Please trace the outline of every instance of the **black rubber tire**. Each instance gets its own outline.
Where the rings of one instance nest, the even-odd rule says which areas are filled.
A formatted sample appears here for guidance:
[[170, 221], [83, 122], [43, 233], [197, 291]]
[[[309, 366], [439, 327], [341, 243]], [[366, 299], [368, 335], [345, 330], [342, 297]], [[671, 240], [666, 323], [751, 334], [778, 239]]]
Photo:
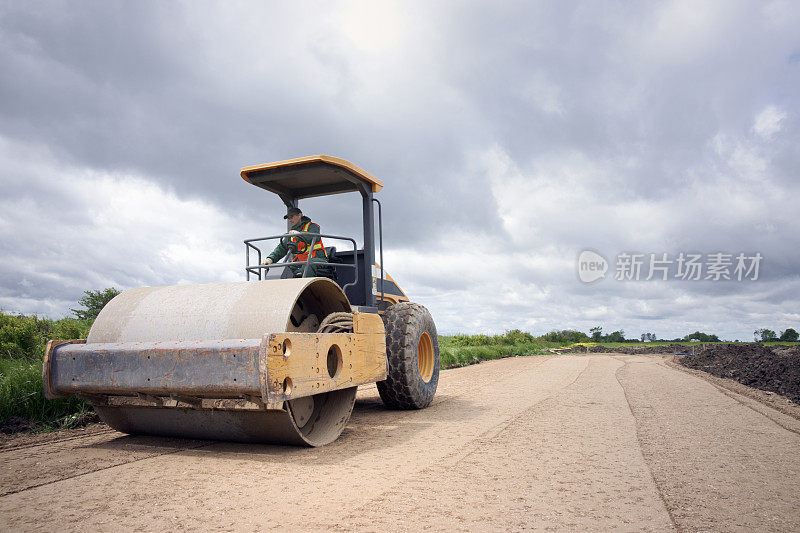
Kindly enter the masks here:
[[[439, 348], [438, 337], [434, 321], [427, 309], [423, 306], [412, 302], [400, 302], [389, 307], [382, 316], [386, 331], [386, 342], [388, 366], [387, 379], [376, 383], [379, 393], [384, 405], [391, 409], [421, 409], [430, 405], [437, 389], [439, 374]], [[419, 366], [418, 350], [420, 341], [426, 332], [433, 345], [433, 365], [432, 374], [428, 382], [424, 382]]]

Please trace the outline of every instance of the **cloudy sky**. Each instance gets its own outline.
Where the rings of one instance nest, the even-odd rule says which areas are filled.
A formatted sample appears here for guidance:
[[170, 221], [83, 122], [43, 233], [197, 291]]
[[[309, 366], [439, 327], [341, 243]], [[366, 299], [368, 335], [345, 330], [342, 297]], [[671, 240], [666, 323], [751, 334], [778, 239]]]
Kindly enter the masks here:
[[[557, 328], [624, 330], [629, 337], [652, 331], [663, 339], [702, 329], [728, 339], [751, 339], [754, 328], [800, 329], [800, 20], [800, 4], [791, 1], [539, 2], [46, 2], [1, 0], [0, 15], [0, 309], [63, 317], [86, 289], [244, 280], [242, 239], [282, 232], [284, 207], [275, 196], [246, 184], [237, 174], [243, 166], [321, 153], [346, 158], [383, 180], [385, 266], [411, 298], [429, 307], [442, 333], [496, 333], [515, 327], [539, 334]], [[360, 197], [350, 194], [300, 203], [325, 232], [359, 235]], [[674, 262], [680, 254], [700, 254], [701, 280], [681, 279], [675, 262], [648, 280], [651, 255]], [[609, 262], [605, 277], [589, 284], [580, 280], [576, 258], [590, 249]], [[705, 279], [717, 253], [731, 254], [730, 280]], [[735, 279], [736, 256], [762, 254], [758, 273]], [[624, 268], [622, 254], [642, 254], [640, 279]]]

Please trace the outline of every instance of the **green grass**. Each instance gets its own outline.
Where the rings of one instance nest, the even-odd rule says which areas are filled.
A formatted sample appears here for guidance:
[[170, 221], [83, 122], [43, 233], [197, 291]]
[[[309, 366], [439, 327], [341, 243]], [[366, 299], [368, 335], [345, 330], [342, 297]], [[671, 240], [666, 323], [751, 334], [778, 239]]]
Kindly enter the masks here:
[[70, 398], [51, 400], [45, 399], [42, 378], [42, 361], [38, 359], [33, 361], [22, 359], [0, 359], [0, 422], [4, 422], [14, 417], [27, 421], [36, 429], [42, 430], [57, 429], [78, 426], [90, 411], [85, 401], [77, 398]]
[[33, 316], [11, 315], [0, 312], [0, 425], [14, 418], [22, 419], [38, 430], [56, 429], [80, 425], [90, 410], [85, 401], [75, 398], [49, 400], [44, 397], [42, 377], [42, 360], [47, 339], [70, 339], [85, 338], [93, 321], [67, 318], [56, 320], [46, 319]]
[[533, 338], [511, 343], [500, 343], [494, 338], [483, 335], [471, 336], [474, 340], [465, 343], [464, 335], [457, 336], [439, 336], [440, 350], [440, 368], [450, 368], [470, 365], [485, 360], [492, 360], [507, 357], [533, 355], [540, 355], [546, 353], [549, 348], [564, 347], [565, 343], [543, 341]]

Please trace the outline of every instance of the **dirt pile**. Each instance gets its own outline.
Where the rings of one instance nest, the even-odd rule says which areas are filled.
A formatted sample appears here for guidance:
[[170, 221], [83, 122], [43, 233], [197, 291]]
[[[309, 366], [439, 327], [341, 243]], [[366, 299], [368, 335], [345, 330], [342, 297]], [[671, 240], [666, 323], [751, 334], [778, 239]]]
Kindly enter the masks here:
[[775, 392], [787, 397], [794, 402], [800, 404], [800, 346], [787, 346], [779, 345], [768, 347], [758, 343], [738, 343], [719, 345], [707, 345], [705, 350], [682, 358], [679, 362], [687, 367], [702, 370], [719, 377], [733, 379], [745, 385], [767, 391]]
[[672, 344], [668, 345], [640, 345], [617, 347], [609, 347], [600, 345], [587, 348], [583, 346], [575, 346], [565, 350], [559, 349], [558, 351], [562, 353], [619, 353], [635, 355], [642, 354], [674, 354], [691, 353], [701, 349], [701, 345], [696, 345], [692, 346], [677, 344]]
[[0, 424], [0, 433], [8, 435], [25, 431], [29, 430], [31, 426], [29, 422], [20, 418], [16, 417], [11, 417]]
[[[634, 355], [641, 354], [669, 354], [692, 353], [693, 349], [695, 351], [700, 350], [702, 346], [696, 345], [668, 344], [670, 345], [651, 345], [653, 346], [643, 345], [627, 346], [612, 349], [616, 353], [622, 353]], [[608, 347], [606, 349], [602, 351], [608, 351]]]

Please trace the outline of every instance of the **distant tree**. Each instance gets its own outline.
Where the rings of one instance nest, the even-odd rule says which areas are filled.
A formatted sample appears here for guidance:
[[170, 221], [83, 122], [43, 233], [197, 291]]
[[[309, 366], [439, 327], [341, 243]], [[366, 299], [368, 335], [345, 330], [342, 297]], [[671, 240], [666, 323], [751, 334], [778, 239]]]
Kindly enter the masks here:
[[103, 290], [91, 291], [84, 291], [84, 296], [78, 300], [78, 304], [86, 309], [70, 309], [78, 319], [87, 319], [94, 320], [106, 304], [113, 298], [121, 292], [117, 289], [112, 287]]
[[796, 330], [792, 328], [787, 328], [781, 335], [779, 339], [781, 341], [793, 342], [797, 342], [800, 335]]
[[590, 339], [585, 333], [573, 330], [554, 330], [541, 336], [542, 340], [553, 342], [573, 343], [584, 342]]
[[528, 332], [524, 332], [518, 329], [513, 329], [515, 330], [506, 331], [502, 338], [509, 344], [515, 344], [530, 343], [535, 341], [535, 338]]
[[603, 340], [610, 342], [625, 342], [624, 332], [623, 330], [619, 330], [611, 333], [605, 336]]
[[720, 340], [716, 334], [707, 334], [703, 332], [697, 331], [684, 337], [682, 341], [693, 341], [693, 340], [701, 342], [720, 342]]
[[643, 333], [640, 336], [642, 342], [645, 342], [646, 337], [647, 339], [647, 334]]
[[595, 341], [599, 341], [602, 340], [602, 327], [598, 326], [595, 327], [591, 328], [590, 329], [590, 334], [591, 338]]
[[754, 331], [754, 338], [756, 341], [767, 342], [777, 340], [777, 336], [774, 330], [766, 329], [766, 328], [762, 328]]
[[640, 336], [642, 342], [652, 342], [657, 340], [655, 333], [651, 333], [647, 332], [649, 333], [642, 333]]

